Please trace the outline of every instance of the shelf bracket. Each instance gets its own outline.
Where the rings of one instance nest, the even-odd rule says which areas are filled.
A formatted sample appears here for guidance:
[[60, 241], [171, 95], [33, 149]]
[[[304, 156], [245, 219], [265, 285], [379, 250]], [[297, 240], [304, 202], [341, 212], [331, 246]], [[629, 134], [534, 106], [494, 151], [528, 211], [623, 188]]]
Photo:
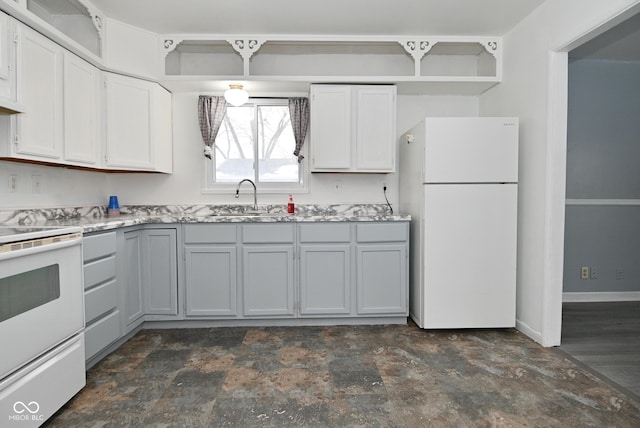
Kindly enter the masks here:
[[398, 41], [403, 47], [408, 54], [413, 58], [414, 62], [414, 76], [420, 76], [420, 61], [428, 51], [429, 52], [435, 43], [431, 40], [418, 40], [407, 39], [403, 40]]
[[262, 45], [266, 40], [264, 39], [256, 39], [228, 39], [226, 40], [241, 56], [243, 60], [243, 72], [245, 76], [249, 76], [249, 61], [252, 55], [259, 50]]
[[98, 35], [101, 40], [104, 40], [104, 20], [102, 12], [97, 9], [89, 2], [83, 0], [79, 0], [79, 2], [87, 11], [95, 28], [96, 28]]
[[487, 52], [497, 59], [499, 53], [500, 47], [497, 41], [495, 40], [490, 40], [482, 42], [482, 44]]
[[162, 47], [164, 54], [165, 58], [170, 53], [177, 48], [177, 47], [183, 40], [184, 39], [176, 38], [165, 38], [162, 43]]

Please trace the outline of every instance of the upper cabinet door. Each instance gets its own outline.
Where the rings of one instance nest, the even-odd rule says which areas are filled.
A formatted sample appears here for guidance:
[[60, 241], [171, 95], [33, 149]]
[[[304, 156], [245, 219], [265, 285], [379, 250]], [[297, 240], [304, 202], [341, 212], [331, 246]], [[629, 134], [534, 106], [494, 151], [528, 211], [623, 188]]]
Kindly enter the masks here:
[[310, 140], [312, 157], [311, 172], [365, 172], [374, 173], [395, 171], [396, 140], [395, 136], [396, 122], [396, 87], [391, 85], [311, 85], [311, 107]]
[[111, 168], [154, 170], [152, 139], [152, 117], [153, 83], [110, 73], [105, 73], [106, 99], [106, 132], [107, 166]]
[[0, 100], [4, 101], [0, 106], [6, 105], [6, 100], [14, 104], [17, 100], [16, 95], [16, 85], [15, 44], [14, 40], [15, 30], [15, 21], [4, 13], [0, 12]]
[[64, 131], [65, 135], [64, 150], [64, 159], [70, 163], [85, 165], [94, 167], [98, 166], [101, 146], [100, 131], [101, 94], [100, 87], [100, 73], [97, 68], [69, 52], [65, 52], [64, 59]]
[[348, 170], [351, 166], [352, 113], [351, 87], [347, 85], [313, 85], [311, 89], [310, 130], [310, 139], [312, 158], [311, 170], [337, 170], [341, 169]]
[[26, 111], [17, 117], [16, 138], [16, 153], [23, 155], [32, 155], [38, 158], [44, 157], [51, 161], [61, 159], [63, 150], [63, 50], [53, 42], [27, 27], [21, 25], [21, 45], [18, 49], [19, 67], [18, 75], [19, 83], [19, 97]]
[[395, 106], [396, 86], [365, 86], [360, 88], [356, 87], [357, 110], [356, 117], [357, 128], [356, 133], [356, 156], [355, 169], [361, 171], [390, 172], [395, 171], [396, 110]]

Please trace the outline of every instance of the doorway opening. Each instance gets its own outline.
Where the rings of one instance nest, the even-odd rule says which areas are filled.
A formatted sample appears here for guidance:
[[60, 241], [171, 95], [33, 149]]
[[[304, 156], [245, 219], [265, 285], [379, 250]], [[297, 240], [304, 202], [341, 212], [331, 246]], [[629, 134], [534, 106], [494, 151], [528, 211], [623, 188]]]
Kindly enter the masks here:
[[640, 236], [640, 170], [637, 166], [640, 157], [640, 18], [640, 12], [596, 37], [568, 52], [568, 79], [565, 218], [561, 349], [578, 361], [635, 395], [640, 396], [640, 309]]

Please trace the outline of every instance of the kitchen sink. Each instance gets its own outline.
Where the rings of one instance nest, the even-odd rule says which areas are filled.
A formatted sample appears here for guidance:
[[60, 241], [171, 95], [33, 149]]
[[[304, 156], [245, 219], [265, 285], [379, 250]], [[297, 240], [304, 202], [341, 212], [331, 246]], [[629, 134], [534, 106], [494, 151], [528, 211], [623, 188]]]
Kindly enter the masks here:
[[244, 212], [225, 213], [221, 214], [215, 214], [213, 215], [220, 216], [281, 216], [285, 214], [281, 213], [271, 213], [264, 211], [246, 211]]

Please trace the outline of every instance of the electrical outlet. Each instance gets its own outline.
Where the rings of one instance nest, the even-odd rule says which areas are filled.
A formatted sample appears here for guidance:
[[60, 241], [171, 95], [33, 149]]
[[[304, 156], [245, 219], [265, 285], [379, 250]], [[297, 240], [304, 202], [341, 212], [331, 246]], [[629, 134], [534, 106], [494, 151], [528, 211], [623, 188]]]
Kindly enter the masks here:
[[590, 277], [590, 269], [588, 266], [585, 266], [581, 267], [581, 279], [586, 280], [588, 280]]
[[10, 174], [8, 177], [8, 192], [13, 193], [17, 192], [18, 186], [18, 175], [14, 174]]
[[389, 186], [387, 182], [383, 182], [383, 190], [385, 191], [389, 191], [389, 189], [390, 191]]
[[42, 191], [42, 176], [37, 174], [33, 174], [35, 175], [32, 175], [32, 193], [35, 194], [40, 194]]
[[616, 280], [623, 280], [624, 278], [624, 272], [623, 268], [620, 268], [620, 267], [616, 269]]
[[599, 268], [597, 267], [591, 267], [590, 272], [590, 279], [598, 279], [599, 277]]

